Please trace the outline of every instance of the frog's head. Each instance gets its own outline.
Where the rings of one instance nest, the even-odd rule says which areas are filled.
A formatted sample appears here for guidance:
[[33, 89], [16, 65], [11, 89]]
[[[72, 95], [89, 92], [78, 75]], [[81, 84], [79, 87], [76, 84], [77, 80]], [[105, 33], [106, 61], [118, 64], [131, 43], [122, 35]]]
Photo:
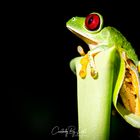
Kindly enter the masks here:
[[69, 20], [66, 24], [67, 28], [76, 35], [84, 41], [89, 45], [91, 49], [97, 46], [97, 45], [106, 44], [107, 44], [108, 34], [108, 30], [106, 28], [102, 29], [103, 25], [103, 20], [102, 16], [98, 13], [95, 12], [90, 14], [86, 17], [74, 17]]

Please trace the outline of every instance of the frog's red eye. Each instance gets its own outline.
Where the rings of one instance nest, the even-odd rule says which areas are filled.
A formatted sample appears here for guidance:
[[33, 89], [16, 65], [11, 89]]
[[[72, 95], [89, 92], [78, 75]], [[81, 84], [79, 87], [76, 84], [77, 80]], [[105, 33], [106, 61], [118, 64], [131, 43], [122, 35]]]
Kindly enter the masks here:
[[85, 24], [86, 28], [93, 31], [94, 30], [98, 29], [100, 24], [100, 19], [98, 15], [96, 14], [90, 14], [86, 17], [85, 22]]

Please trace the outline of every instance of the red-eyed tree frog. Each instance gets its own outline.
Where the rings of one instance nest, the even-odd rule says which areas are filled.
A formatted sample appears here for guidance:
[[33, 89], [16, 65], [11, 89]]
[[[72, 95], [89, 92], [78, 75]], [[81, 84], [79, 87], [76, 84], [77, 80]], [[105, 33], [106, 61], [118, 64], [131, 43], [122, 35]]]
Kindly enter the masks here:
[[[73, 33], [87, 43], [89, 47], [89, 50], [86, 54], [81, 46], [76, 47], [78, 51], [83, 57], [80, 62], [81, 64], [81, 69], [79, 73], [80, 77], [84, 80], [87, 74], [87, 67], [88, 63], [90, 65], [91, 75], [93, 78], [93, 80], [97, 78], [100, 73], [96, 70], [96, 65], [94, 59], [95, 56], [99, 53], [111, 47], [116, 47], [120, 55], [120, 56], [124, 61], [125, 67], [124, 72], [125, 73], [118, 77], [118, 83], [117, 83], [113, 94], [114, 98], [114, 100], [113, 98], [114, 104], [118, 111], [124, 118], [125, 120], [131, 124], [131, 117], [126, 119], [124, 114], [128, 114], [128, 112], [132, 113], [134, 115], [132, 117], [135, 121], [135, 117], [136, 115], [137, 124], [133, 121], [132, 125], [135, 127], [140, 128], [140, 79], [139, 75], [140, 71], [140, 60], [139, 62], [138, 57], [135, 52], [135, 51], [130, 42], [128, 42], [126, 38], [122, 35], [122, 33], [115, 28], [113, 27], [107, 26], [109, 27], [103, 27], [103, 18], [99, 13], [95, 12], [91, 13], [85, 17], [74, 17], [69, 20], [66, 24], [67, 28]], [[128, 111], [127, 113], [123, 113], [123, 109], [119, 106], [118, 108], [117, 104], [118, 98], [121, 98], [121, 104], [123, 104], [123, 107]]]

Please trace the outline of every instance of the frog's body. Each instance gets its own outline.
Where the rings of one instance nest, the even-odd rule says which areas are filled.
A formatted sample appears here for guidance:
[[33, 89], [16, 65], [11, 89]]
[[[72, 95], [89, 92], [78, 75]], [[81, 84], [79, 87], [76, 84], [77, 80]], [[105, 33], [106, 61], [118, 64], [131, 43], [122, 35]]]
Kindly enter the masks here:
[[124, 52], [125, 50], [125, 54], [126, 53], [128, 58], [132, 60], [137, 66], [138, 62], [138, 58], [133, 48], [130, 43], [130, 42], [127, 41], [127, 40], [116, 28], [108, 26], [108, 27], [103, 28], [101, 32], [104, 37], [103, 37], [106, 41], [104, 45], [108, 45], [106, 46], [110, 47], [114, 46], [118, 48], [118, 51], [121, 47]]
[[[119, 52], [123, 55], [125, 52], [128, 60], [129, 59], [132, 60], [135, 65], [138, 66], [138, 70], [140, 70], [140, 63], [138, 60], [138, 58], [132, 46], [131, 45], [123, 35], [115, 28], [110, 26], [102, 28], [103, 24], [103, 20], [102, 16], [98, 13], [95, 12], [90, 14], [86, 17], [74, 17], [69, 20], [66, 25], [68, 29], [84, 41], [88, 44], [89, 48], [88, 57], [89, 55], [89, 59], [86, 63], [85, 66], [83, 62], [84, 68], [85, 69], [81, 69], [81, 73], [82, 73], [81, 77], [84, 78], [86, 77], [86, 70], [87, 63], [91, 63], [90, 64], [91, 68], [91, 75], [96, 77], [97, 74], [94, 62], [92, 61], [93, 57], [96, 54], [100, 52], [105, 48], [113, 47], [113, 46], [117, 47]], [[80, 54], [83, 54], [83, 50], [80, 46], [78, 49], [78, 50]], [[97, 49], [98, 47], [98, 51]]]
[[97, 47], [103, 45], [108, 47], [112, 47], [113, 46], [118, 47], [119, 51], [122, 47], [123, 49], [127, 55], [127, 57], [133, 61], [137, 66], [138, 64], [138, 58], [133, 48], [129, 42], [127, 40], [121, 33], [121, 32], [116, 29], [116, 28], [108, 26], [109, 27], [104, 27], [102, 30], [102, 23], [103, 25], [102, 17], [103, 16], [99, 15], [101, 19], [100, 22], [100, 26], [98, 30], [93, 31], [87, 30], [87, 28], [85, 26], [85, 22], [84, 22], [86, 18], [80, 17], [75, 17], [71, 19], [67, 22], [67, 26], [69, 30], [70, 30], [84, 41], [89, 45], [89, 49], [92, 50]]
[[[95, 12], [90, 14], [86, 17], [74, 17], [69, 20], [66, 25], [68, 29], [88, 44], [89, 48], [89, 50], [87, 54], [85, 54], [82, 48], [83, 47], [78, 47], [78, 51], [81, 55], [85, 55], [84, 56], [81, 60], [81, 66], [82, 66], [79, 74], [83, 80], [86, 76], [86, 69], [88, 64], [90, 64], [91, 70], [91, 75], [93, 78], [97, 78], [98, 74], [96, 70], [96, 65], [94, 61], [94, 56], [104, 50], [111, 47], [116, 47], [120, 55], [120, 57], [124, 59], [126, 66], [126, 68], [131, 76], [127, 77], [129, 78], [124, 78], [124, 80], [134, 78], [130, 87], [136, 89], [133, 91], [135, 91], [134, 95], [136, 95], [136, 97], [130, 104], [128, 96], [127, 98], [126, 96], [130, 93], [125, 83], [123, 87], [121, 88], [124, 90], [121, 90], [122, 94], [121, 93], [122, 101], [123, 99], [125, 105], [128, 109], [129, 110], [128, 106], [132, 104], [132, 102], [138, 107], [132, 109], [132, 110], [138, 108], [139, 111], [137, 111], [140, 116], [140, 80], [139, 76], [138, 71], [140, 72], [140, 61], [138, 61], [138, 58], [130, 42], [128, 42], [126, 38], [115, 28], [110, 26], [102, 28], [103, 24], [103, 20], [102, 16], [98, 13]], [[138, 96], [139, 100], [136, 100]], [[127, 99], [127, 103], [125, 102]]]

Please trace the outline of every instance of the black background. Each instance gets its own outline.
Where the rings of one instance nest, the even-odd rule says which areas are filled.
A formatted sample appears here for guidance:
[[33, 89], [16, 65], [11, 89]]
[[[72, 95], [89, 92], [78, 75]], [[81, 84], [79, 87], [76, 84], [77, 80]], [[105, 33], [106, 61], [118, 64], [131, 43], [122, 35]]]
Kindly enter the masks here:
[[[73, 126], [77, 129], [78, 124], [77, 111], [76, 78], [69, 68], [69, 63], [71, 59], [78, 56], [76, 45], [82, 45], [86, 50], [87, 48], [86, 44], [66, 29], [65, 25], [68, 19], [74, 16], [85, 16], [94, 11], [101, 13], [104, 18], [104, 26], [110, 25], [115, 27], [123, 33], [125, 37], [129, 40], [135, 49], [137, 54], [140, 56], [139, 37], [140, 28], [139, 30], [139, 11], [138, 2], [135, 0], [124, 3], [120, 0], [103, 0], [105, 1], [97, 0], [91, 0], [89, 1], [66, 1], [59, 3], [54, 2], [50, 3], [40, 3], [36, 2], [30, 3], [6, 3], [3, 13], [5, 14], [4, 27], [5, 33], [2, 35], [7, 38], [4, 41], [4, 57], [3, 57], [5, 64], [4, 71], [4, 75], [7, 82], [6, 86], [8, 89], [8, 94], [6, 94], [6, 100], [3, 106], [4, 106], [6, 113], [5, 127], [6, 137], [17, 139], [59, 139], [78, 139], [78, 137], [72, 138], [70, 134], [67, 138], [62, 134], [52, 135], [51, 132], [54, 127], [58, 126], [65, 129], [69, 126]], [[128, 127], [128, 128], [124, 135], [125, 139], [128, 136], [136, 140], [135, 131]], [[120, 140], [122, 136], [118, 136]]]

